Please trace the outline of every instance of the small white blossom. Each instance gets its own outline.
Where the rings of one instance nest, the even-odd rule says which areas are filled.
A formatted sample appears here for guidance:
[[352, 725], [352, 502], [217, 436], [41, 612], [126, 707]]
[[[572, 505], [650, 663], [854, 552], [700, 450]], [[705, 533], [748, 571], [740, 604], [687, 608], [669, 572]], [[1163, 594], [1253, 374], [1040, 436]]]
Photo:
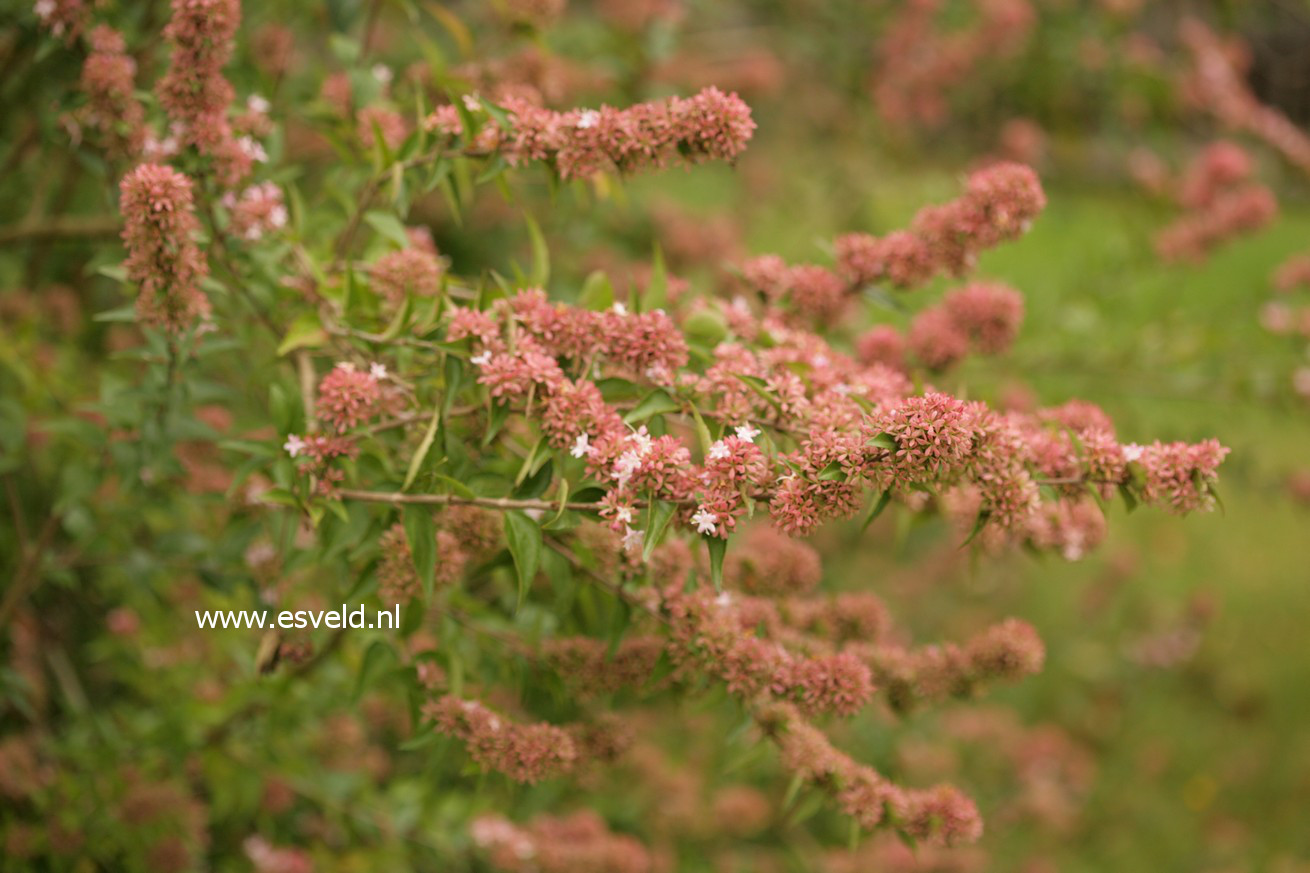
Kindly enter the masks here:
[[388, 372], [386, 366], [379, 362], [373, 362], [370, 366], [370, 375], [376, 380], [385, 380], [388, 376]]
[[732, 599], [729, 592], [724, 591], [717, 596], [714, 601], [716, 605], [722, 608], [726, 608], [731, 605]]
[[628, 441], [635, 446], [635, 451], [639, 457], [643, 457], [650, 452], [652, 441], [645, 425], [644, 425], [629, 435]]
[[384, 64], [378, 63], [371, 68], [371, 72], [374, 78], [380, 83], [384, 85], [390, 84], [394, 77], [393, 71]]
[[627, 506], [619, 506], [615, 512], [615, 521], [628, 526], [632, 521], [634, 516], [633, 509]]
[[492, 356], [490, 351], [486, 350], [470, 359], [470, 362], [475, 365], [480, 367], [486, 365], [490, 360]]
[[269, 112], [271, 105], [268, 100], [257, 94], [251, 94], [247, 100], [247, 107], [254, 112], [261, 114], [265, 114]]
[[48, 20], [56, 11], [56, 4], [55, 0], [37, 0], [33, 8], [35, 14], [44, 21]]
[[642, 547], [643, 539], [643, 531], [628, 526], [622, 540], [622, 545], [624, 549], [631, 551], [637, 550]]
[[1131, 462], [1139, 460], [1142, 456], [1145, 448], [1138, 444], [1128, 444], [1123, 447], [1123, 454], [1126, 461]]
[[268, 215], [268, 221], [270, 225], [275, 228], [285, 227], [289, 218], [288, 212], [284, 205], [278, 204], [271, 208]]
[[288, 436], [283, 448], [291, 458], [297, 458], [306, 448], [307, 444], [301, 437], [295, 434], [292, 434]]
[[618, 483], [620, 488], [625, 487], [629, 480], [641, 466], [641, 457], [634, 451], [627, 451], [615, 461], [612, 476]]
[[268, 154], [262, 145], [251, 137], [247, 136], [243, 136], [238, 141], [238, 145], [244, 153], [254, 161], [264, 163], [268, 161]]
[[715, 534], [718, 519], [716, 515], [702, 507], [692, 516], [691, 521], [696, 524], [698, 533], [703, 534]]
[[599, 113], [593, 110], [586, 110], [581, 113], [576, 125], [577, 129], [589, 129], [595, 127], [599, 120]]
[[735, 427], [735, 434], [738, 439], [747, 442], [753, 443], [754, 439], [760, 435], [761, 431], [748, 424]]
[[626, 305], [621, 302], [615, 302], [612, 307], [612, 311], [620, 316], [624, 316], [628, 314]]
[[577, 437], [573, 446], [569, 453], [575, 458], [581, 458], [590, 455], [592, 450], [589, 443], [589, 437], [587, 433], [582, 433]]
[[730, 457], [731, 452], [724, 442], [720, 440], [711, 445], [707, 455], [708, 460], [720, 460]]

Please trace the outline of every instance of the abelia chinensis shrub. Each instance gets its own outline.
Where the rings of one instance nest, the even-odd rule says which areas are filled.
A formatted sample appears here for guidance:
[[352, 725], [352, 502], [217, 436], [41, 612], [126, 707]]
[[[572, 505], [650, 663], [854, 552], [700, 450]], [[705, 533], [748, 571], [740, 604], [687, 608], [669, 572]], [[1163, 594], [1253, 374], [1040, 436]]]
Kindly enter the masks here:
[[[667, 870], [678, 832], [694, 834], [706, 802], [646, 823], [621, 807], [629, 778], [659, 794], [665, 782], [707, 778], [656, 741], [687, 708], [709, 705], [736, 718], [735, 733], [698, 719], [696, 750], [740, 749], [752, 786], [718, 782], [710, 805], [730, 837], [760, 833], [778, 815], [816, 816], [816, 848], [830, 844], [834, 819], [937, 848], [978, 840], [985, 823], [965, 784], [907, 782], [869, 758], [846, 724], [975, 697], [1041, 670], [1046, 651], [1035, 627], [1013, 616], [954, 640], [915, 643], [871, 587], [832, 577], [824, 563], [832, 530], [865, 533], [887, 515], [947, 517], [958, 544], [1083, 556], [1105, 537], [1110, 500], [1183, 514], [1213, 509], [1222, 445], [1123, 438], [1103, 411], [1079, 401], [1022, 412], [991, 407], [945, 376], [969, 357], [1001, 355], [1022, 336], [1023, 292], [976, 271], [983, 251], [1019, 242], [1048, 204], [1038, 173], [1022, 163], [991, 163], [965, 177], [955, 198], [924, 205], [902, 229], [875, 235], [853, 227], [810, 263], [756, 252], [697, 285], [673, 274], [657, 248], [635, 282], [564, 268], [587, 235], [542, 231], [550, 207], [584, 209], [634, 176], [734, 164], [763, 131], [740, 96], [713, 86], [645, 99], [565, 102], [506, 73], [499, 84], [490, 58], [456, 75], [435, 60], [402, 70], [377, 60], [368, 35], [278, 92], [298, 50], [272, 22], [249, 34], [237, 0], [173, 0], [166, 25], [71, 1], [37, 5], [49, 37], [81, 63], [68, 121], [113, 175], [122, 251], [106, 249], [97, 265], [133, 302], [100, 315], [139, 341], [105, 383], [84, 446], [110, 469], [62, 519], [91, 530], [92, 503], [117, 509], [144, 492], [168, 510], [126, 520], [121, 541], [87, 540], [88, 560], [115, 563], [140, 541], [183, 555], [154, 590], [107, 612], [105, 658], [143, 657], [134, 693], [149, 701], [117, 725], [70, 718], [69, 743], [51, 742], [35, 727], [4, 740], [5, 793], [22, 804], [5, 831], [15, 858], [71, 857], [152, 869], [187, 869], [237, 850], [259, 870], [305, 870], [318, 837], [380, 843], [419, 866], [479, 863], [506, 870]], [[274, 629], [252, 635], [236, 675], [224, 630], [152, 638], [137, 614], [144, 601], [186, 623], [197, 607], [322, 608], [345, 599], [403, 611], [403, 624], [387, 633]], [[77, 742], [173, 735], [172, 751], [97, 769], [76, 755]], [[431, 792], [374, 815], [351, 786], [382, 785], [399, 770], [433, 777]], [[495, 26], [530, 35], [562, 14], [558, 3], [499, 3]], [[39, 656], [40, 620], [25, 612], [12, 646], [19, 675]], [[443, 246], [443, 230], [468, 220], [493, 241], [489, 252]], [[199, 666], [194, 705], [169, 710], [182, 665]], [[1026, 29], [1024, 3], [992, 9], [1002, 30]], [[316, 682], [346, 675], [350, 701], [316, 698]], [[284, 742], [309, 751], [283, 774], [274, 766]], [[348, 773], [341, 783], [317, 783], [305, 759]], [[903, 328], [883, 320], [885, 301], [916, 310]], [[258, 791], [236, 797], [237, 769], [259, 775]], [[435, 18], [462, 45], [468, 30], [444, 11]], [[16, 591], [37, 581], [25, 559]], [[377, 834], [396, 832], [413, 844], [400, 849]], [[938, 74], [910, 76], [931, 91]]]

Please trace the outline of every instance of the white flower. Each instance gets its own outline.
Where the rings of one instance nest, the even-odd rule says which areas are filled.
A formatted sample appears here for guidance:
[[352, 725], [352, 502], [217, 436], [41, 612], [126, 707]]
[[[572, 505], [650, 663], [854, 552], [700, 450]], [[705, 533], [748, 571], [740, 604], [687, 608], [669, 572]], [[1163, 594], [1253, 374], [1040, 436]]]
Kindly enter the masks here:
[[481, 110], [482, 106], [478, 98], [474, 95], [464, 95], [463, 100], [465, 107], [472, 112], [476, 112]]
[[627, 506], [619, 506], [615, 512], [615, 521], [628, 526], [632, 522], [634, 514], [632, 508]]
[[830, 362], [829, 358], [824, 355], [820, 354], [814, 356], [812, 359], [812, 365], [819, 368], [823, 368], [829, 366]]
[[622, 545], [624, 549], [631, 551], [640, 549], [643, 542], [643, 531], [628, 526], [622, 540]]
[[1123, 454], [1126, 461], [1131, 462], [1139, 460], [1142, 456], [1145, 448], [1138, 444], [1128, 444], [1123, 447]]
[[747, 442], [753, 443], [754, 439], [760, 435], [761, 431], [748, 424], [735, 427], [735, 434], [738, 439]]
[[577, 129], [589, 129], [595, 127], [599, 120], [599, 113], [593, 110], [586, 110], [581, 113], [576, 125]]
[[307, 443], [299, 436], [294, 434], [290, 434], [283, 446], [284, 449], [291, 458], [296, 458], [306, 449]]
[[730, 450], [721, 439], [711, 445], [707, 455], [708, 460], [717, 460], [729, 458], [731, 454]]
[[371, 68], [371, 72], [374, 78], [379, 82], [384, 85], [390, 84], [393, 79], [394, 74], [390, 68], [380, 63], [375, 65]]
[[56, 4], [55, 0], [37, 0], [33, 8], [35, 14], [44, 21], [48, 20], [56, 11]]
[[370, 366], [370, 376], [376, 380], [385, 380], [388, 376], [388, 372], [386, 366], [379, 362], [373, 362]]
[[711, 534], [715, 533], [718, 520], [716, 515], [702, 507], [692, 516], [691, 521], [696, 524], [698, 533], [703, 534]]
[[271, 227], [278, 228], [284, 227], [287, 223], [289, 217], [287, 209], [282, 204], [277, 204], [270, 209], [268, 216], [268, 221]]
[[615, 302], [612, 307], [612, 311], [621, 316], [625, 316], [628, 314], [626, 306], [621, 302]]
[[646, 425], [643, 425], [628, 436], [626, 441], [632, 443], [637, 447], [637, 453], [638, 457], [645, 457], [651, 449], [651, 436], [646, 429]]
[[478, 355], [472, 357], [469, 361], [473, 364], [480, 367], [485, 366], [490, 360], [492, 356], [490, 350], [486, 350]]
[[271, 105], [268, 100], [257, 94], [251, 94], [247, 100], [247, 107], [254, 112], [261, 114], [265, 114], [269, 112]]
[[716, 605], [722, 608], [725, 608], [731, 605], [732, 598], [728, 592], [724, 591], [717, 596], [714, 601]]
[[592, 450], [589, 444], [589, 436], [585, 433], [581, 433], [577, 438], [569, 453], [575, 458], [581, 458], [590, 455]]
[[336, 369], [344, 370], [352, 373], [356, 368], [354, 363], [349, 361], [341, 361], [335, 364]]
[[641, 465], [641, 458], [636, 451], [627, 451], [615, 461], [613, 471], [613, 478], [619, 483], [619, 487], [625, 487], [628, 481]]
[[263, 146], [251, 137], [247, 136], [243, 136], [238, 140], [238, 144], [242, 151], [254, 161], [264, 163], [268, 161], [268, 156]]

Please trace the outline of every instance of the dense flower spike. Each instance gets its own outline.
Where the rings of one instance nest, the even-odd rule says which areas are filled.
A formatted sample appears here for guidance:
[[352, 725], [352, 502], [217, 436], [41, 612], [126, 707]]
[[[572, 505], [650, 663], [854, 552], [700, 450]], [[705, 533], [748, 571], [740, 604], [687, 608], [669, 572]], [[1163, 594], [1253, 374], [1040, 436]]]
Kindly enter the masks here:
[[857, 763], [831, 745], [822, 733], [803, 720], [794, 708], [786, 704], [770, 704], [757, 710], [756, 718], [762, 730], [776, 742], [785, 768], [830, 796], [841, 809], [867, 831], [888, 822], [907, 836], [930, 844], [951, 845], [973, 843], [982, 836], [982, 822], [974, 802], [953, 787], [944, 785], [929, 789], [905, 789], [890, 782], [870, 767]]
[[1251, 159], [1241, 148], [1229, 143], [1214, 143], [1194, 159], [1179, 184], [1178, 199], [1188, 212], [1160, 233], [1156, 240], [1157, 252], [1167, 260], [1200, 260], [1211, 250], [1231, 238], [1258, 230], [1271, 222], [1277, 214], [1277, 202], [1271, 190], [1262, 185], [1248, 181], [1251, 171]]
[[111, 153], [132, 156], [139, 154], [143, 146], [146, 132], [144, 108], [134, 95], [136, 63], [127, 53], [122, 35], [106, 25], [99, 25], [88, 36], [90, 51], [81, 71], [81, 85], [88, 99], [85, 115], [88, 123], [99, 131]]
[[499, 771], [515, 781], [531, 783], [569, 772], [579, 761], [580, 755], [572, 736], [564, 729], [544, 723], [518, 724], [476, 702], [448, 695], [424, 703], [424, 716], [432, 722], [437, 731], [463, 741], [473, 761], [485, 767]]
[[418, 247], [411, 247], [384, 255], [371, 265], [369, 273], [374, 288], [388, 303], [399, 306], [408, 296], [420, 298], [437, 296], [440, 292], [444, 264], [437, 255]]
[[157, 85], [160, 101], [179, 128], [184, 143], [214, 157], [220, 178], [229, 188], [248, 175], [252, 161], [250, 148], [235, 138], [226, 114], [235, 94], [221, 71], [232, 56], [234, 38], [242, 16], [239, 0], [172, 0], [172, 17], [164, 32], [172, 47], [169, 70]]
[[928, 127], [939, 127], [949, 115], [948, 91], [966, 85], [972, 72], [984, 63], [1017, 54], [1027, 42], [1037, 18], [1028, 0], [996, 0], [973, 3], [978, 20], [970, 27], [947, 31], [940, 29], [937, 18], [944, 16], [941, 0], [917, 0], [904, 4], [877, 42], [877, 65], [869, 80], [875, 103], [883, 119], [893, 127], [907, 124]]
[[886, 688], [888, 702], [896, 710], [905, 711], [922, 701], [935, 701], [951, 696], [968, 696], [987, 683], [1016, 681], [1040, 671], [1044, 661], [1044, 646], [1030, 625], [1011, 618], [960, 645], [951, 643], [914, 649], [891, 643], [871, 644], [856, 642], [849, 649], [869, 665], [877, 682]]
[[191, 180], [172, 168], [144, 163], [125, 176], [120, 185], [122, 210], [125, 223], [123, 239], [128, 252], [125, 268], [129, 278], [141, 286], [137, 301], [138, 317], [143, 321], [177, 332], [209, 314], [209, 303], [198, 284], [208, 272], [208, 266], [194, 239], [199, 227], [193, 212], [193, 193]]
[[1222, 40], [1205, 24], [1195, 18], [1187, 18], [1180, 24], [1179, 33], [1182, 43], [1191, 54], [1192, 68], [1184, 85], [1187, 94], [1196, 106], [1207, 111], [1228, 127], [1257, 137], [1281, 154], [1283, 158], [1306, 174], [1310, 174], [1310, 136], [1279, 111], [1260, 102], [1247, 85], [1244, 77], [1235, 66]]
[[[735, 94], [725, 94], [712, 86], [689, 98], [674, 97], [663, 101], [639, 104], [623, 109], [604, 106], [597, 110], [573, 110], [562, 113], [548, 110], [517, 97], [506, 100], [504, 108], [510, 115], [510, 129], [502, 135], [494, 128], [483, 128], [478, 144], [503, 153], [510, 164], [519, 165], [533, 161], [547, 161], [564, 179], [583, 178], [611, 168], [625, 174], [664, 167], [676, 161], [734, 160], [744, 149], [756, 128], [749, 109]], [[463, 135], [463, 124], [452, 109], [439, 109], [426, 120], [427, 129], [448, 135]], [[477, 99], [465, 100], [474, 111], [486, 113]]]
[[953, 202], [921, 209], [908, 230], [879, 237], [856, 233], [838, 237], [834, 244], [838, 271], [852, 286], [883, 282], [901, 289], [915, 288], [942, 274], [955, 275], [971, 270], [980, 252], [1021, 235], [1046, 206], [1046, 198], [1036, 174], [1023, 164], [999, 163], [971, 174], [965, 194]]

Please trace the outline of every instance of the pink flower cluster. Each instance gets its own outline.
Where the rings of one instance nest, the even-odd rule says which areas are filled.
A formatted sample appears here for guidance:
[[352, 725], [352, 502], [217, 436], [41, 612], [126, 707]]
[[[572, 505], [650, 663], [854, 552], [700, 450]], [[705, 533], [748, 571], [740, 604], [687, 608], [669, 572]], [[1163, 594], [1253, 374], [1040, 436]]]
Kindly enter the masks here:
[[473, 843], [485, 853], [492, 867], [506, 873], [578, 873], [583, 870], [598, 873], [650, 873], [655, 869], [651, 853], [633, 837], [612, 833], [600, 817], [591, 811], [582, 811], [563, 817], [541, 816], [523, 826], [517, 826], [499, 815], [487, 814], [472, 821], [469, 831]]
[[378, 134], [391, 151], [399, 149], [409, 134], [408, 125], [403, 115], [392, 109], [379, 106], [369, 106], [360, 110], [357, 115], [357, 136], [360, 145], [366, 152], [376, 148]]
[[542, 643], [542, 660], [556, 673], [568, 681], [581, 693], [588, 695], [613, 693], [626, 688], [638, 688], [648, 682], [665, 647], [665, 640], [656, 636], [628, 636], [613, 651], [606, 641], [589, 637], [556, 637]]
[[350, 362], [340, 362], [320, 382], [318, 389], [317, 414], [319, 419], [339, 433], [343, 433], [374, 417], [380, 409], [382, 394], [380, 382], [376, 374], [358, 369]]
[[[596, 110], [551, 111], [514, 96], [504, 101], [511, 125], [505, 132], [493, 125], [482, 129], [477, 146], [501, 153], [513, 166], [535, 161], [547, 162], [565, 179], [584, 178], [612, 168], [624, 174], [665, 167], [677, 161], [733, 160], [741, 154], [756, 128], [748, 106], [734, 94], [725, 94], [712, 86], [689, 98], [674, 97], [664, 100], [638, 104], [622, 109], [606, 106]], [[463, 134], [463, 124], [454, 107], [441, 107], [426, 122], [427, 129], [451, 136]], [[485, 112], [479, 100], [467, 98], [466, 103], [474, 110]]]
[[1253, 164], [1245, 151], [1232, 143], [1219, 142], [1211, 145], [1191, 163], [1181, 182], [1178, 196], [1187, 213], [1161, 232], [1156, 239], [1157, 252], [1167, 260], [1200, 260], [1211, 250], [1231, 238], [1258, 230], [1272, 221], [1277, 213], [1277, 203], [1272, 192], [1265, 186], [1249, 181]]
[[847, 234], [834, 241], [838, 272], [853, 286], [884, 282], [900, 289], [917, 288], [939, 275], [959, 275], [971, 269], [982, 251], [1022, 235], [1045, 207], [1046, 198], [1036, 174], [1026, 166], [1013, 163], [999, 163], [972, 173], [963, 196], [946, 204], [924, 207], [916, 216], [909, 229], [878, 237], [861, 233]]
[[1012, 682], [1040, 672], [1045, 658], [1044, 645], [1031, 626], [1016, 619], [1010, 619], [990, 628], [962, 644], [951, 643], [915, 648], [889, 643], [872, 644], [856, 643], [846, 650], [855, 653], [869, 666], [876, 682], [885, 687], [889, 704], [897, 711], [906, 711], [920, 701], [969, 696], [981, 686], [994, 682]]
[[868, 667], [852, 654], [842, 653], [807, 656], [794, 655], [778, 642], [751, 634], [731, 596], [699, 591], [687, 594], [673, 587], [664, 592], [664, 607], [670, 623], [669, 653], [676, 666], [710, 674], [724, 682], [730, 694], [746, 700], [762, 699], [788, 701], [807, 714], [832, 713], [849, 717], [870, 701], [874, 690]]
[[281, 188], [272, 182], [266, 182], [245, 188], [239, 196], [232, 192], [226, 192], [221, 201], [229, 213], [231, 232], [237, 237], [250, 241], [260, 240], [265, 234], [282, 229], [286, 226], [289, 217]]
[[1179, 513], [1213, 509], [1215, 502], [1211, 487], [1217, 480], [1217, 468], [1230, 450], [1212, 439], [1193, 444], [1180, 442], [1164, 443], [1157, 441], [1145, 446], [1132, 445], [1124, 447], [1124, 455], [1131, 462], [1140, 466], [1142, 478], [1142, 495], [1144, 500]]
[[1251, 134], [1281, 154], [1286, 161], [1310, 175], [1310, 136], [1287, 117], [1272, 107], [1263, 105], [1252, 92], [1234, 61], [1229, 47], [1205, 24], [1195, 18], [1186, 18], [1179, 27], [1181, 42], [1191, 54], [1192, 69], [1184, 83], [1184, 92], [1195, 106], [1208, 112], [1230, 128]]
[[137, 156], [143, 147], [146, 129], [144, 108], [134, 95], [136, 68], [136, 61], [127, 54], [124, 40], [120, 32], [101, 24], [88, 34], [89, 51], [81, 72], [81, 86], [88, 98], [84, 115], [89, 125], [98, 130], [112, 153], [124, 156]]
[[1027, 0], [986, 0], [974, 3], [979, 18], [960, 30], [945, 31], [938, 25], [945, 5], [939, 0], [913, 0], [899, 6], [897, 15], [884, 30], [877, 46], [877, 66], [870, 79], [875, 103], [885, 122], [894, 127], [912, 124], [937, 128], [949, 115], [948, 93], [965, 85], [981, 64], [1014, 55], [1027, 44], [1037, 16]]
[[824, 734], [804, 721], [793, 706], [774, 702], [758, 709], [756, 718], [764, 732], [779, 745], [783, 767], [829, 795], [842, 810], [867, 831], [886, 823], [910, 838], [933, 845], [955, 845], [975, 842], [982, 834], [982, 820], [973, 801], [953, 786], [941, 785], [927, 789], [906, 789], [892, 783], [871, 767], [859, 764], [832, 746]]
[[386, 254], [377, 259], [369, 268], [370, 280], [375, 291], [391, 305], [398, 306], [411, 296], [418, 298], [435, 297], [440, 293], [445, 264], [436, 253], [417, 246], [411, 247]]
[[432, 722], [436, 731], [463, 741], [474, 762], [499, 772], [518, 782], [532, 783], [571, 771], [579, 761], [579, 751], [571, 734], [564, 729], [545, 723], [519, 724], [477, 702], [447, 695], [423, 704], [423, 717]]
[[[396, 603], [407, 605], [422, 595], [422, 585], [413, 561], [412, 551], [403, 525], [397, 523], [387, 530], [378, 541], [382, 558], [377, 571], [379, 598], [385, 603]], [[439, 588], [451, 585], [462, 576], [468, 559], [457, 535], [443, 527], [437, 530], [435, 536], [436, 560], [434, 586]]]
[[[1000, 283], [977, 282], [946, 294], [939, 304], [921, 310], [912, 321], [907, 339], [909, 349], [923, 366], [931, 370], [940, 371], [955, 365], [970, 352], [995, 355], [1006, 351], [1016, 338], [1024, 316], [1024, 302], [1021, 293]], [[877, 354], [878, 342], [886, 342], [883, 334], [875, 334], [874, 338], [864, 342], [865, 354]]]
[[208, 273], [208, 265], [193, 237], [199, 227], [193, 211], [192, 181], [172, 168], [144, 163], [126, 175], [120, 183], [121, 208], [125, 223], [123, 238], [128, 255], [124, 265], [129, 278], [141, 285], [136, 308], [142, 322], [163, 327], [175, 333], [210, 313], [209, 303], [198, 284]]

